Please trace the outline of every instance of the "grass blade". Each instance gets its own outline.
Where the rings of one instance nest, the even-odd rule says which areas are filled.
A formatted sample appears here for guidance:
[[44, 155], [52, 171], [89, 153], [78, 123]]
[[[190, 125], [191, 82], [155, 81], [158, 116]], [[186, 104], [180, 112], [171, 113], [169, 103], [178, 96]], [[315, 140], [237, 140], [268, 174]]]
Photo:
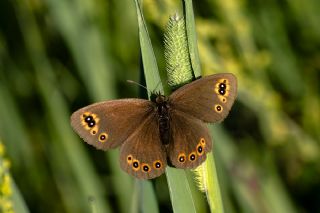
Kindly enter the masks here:
[[[139, 35], [141, 51], [145, 76], [147, 87], [148, 88], [152, 90], [156, 88], [162, 92], [163, 94], [163, 90], [156, 60], [153, 50], [150, 38], [149, 37], [146, 25], [142, 13], [141, 6], [138, 0], [135, 0], [136, 7], [137, 11], [138, 23], [139, 31]], [[160, 85], [157, 87], [158, 83]]]
[[[196, 174], [202, 190], [205, 191], [211, 211], [214, 212], [224, 212], [223, 207], [218, 179], [218, 174], [217, 176], [213, 154], [209, 153], [206, 161], [196, 169]], [[192, 0], [184, 0], [184, 4], [186, 21], [186, 30], [191, 62], [195, 77], [201, 76], [201, 72], [200, 61], [197, 44], [197, 39], [196, 32], [195, 23], [192, 4]]]
[[191, 61], [193, 71], [195, 76], [197, 77], [201, 76], [201, 69], [199, 55], [197, 44], [197, 40], [195, 24], [194, 15], [193, 11], [192, 0], [184, 0], [184, 4], [186, 23], [186, 29], [188, 41], [189, 50]]
[[[136, 0], [135, 0], [137, 11], [138, 18], [139, 34], [144, 70], [147, 86], [147, 87], [152, 89], [156, 88], [163, 92], [163, 89], [157, 66], [155, 57], [153, 52], [151, 43], [144, 20], [141, 10], [140, 3]], [[193, 200], [188, 181], [185, 174], [183, 170], [179, 170], [167, 167], [166, 173], [172, 204], [174, 212], [195, 212], [195, 208], [193, 204]], [[157, 88], [157, 85], [160, 81], [160, 84]]]
[[191, 212], [196, 212], [196, 210], [190, 187], [184, 170], [177, 169], [169, 167], [167, 167], [166, 172], [167, 179], [169, 187], [169, 190], [171, 198], [173, 210], [175, 213], [186, 212], [186, 213]]

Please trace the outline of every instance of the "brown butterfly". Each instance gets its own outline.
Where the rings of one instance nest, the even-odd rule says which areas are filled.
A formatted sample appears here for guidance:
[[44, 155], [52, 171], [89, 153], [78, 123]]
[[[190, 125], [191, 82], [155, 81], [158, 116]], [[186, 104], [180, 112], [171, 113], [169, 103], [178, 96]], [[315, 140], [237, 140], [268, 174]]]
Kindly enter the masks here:
[[164, 173], [166, 166], [168, 165], [183, 169], [190, 169], [195, 168], [205, 161], [207, 153], [211, 151], [212, 147], [211, 138], [205, 123], [213, 123], [222, 121], [228, 114], [233, 104], [237, 94], [237, 81], [235, 75], [228, 73], [209, 75], [183, 86], [174, 92], [168, 97], [158, 94], [151, 95], [151, 101], [142, 99], [128, 99], [112, 100], [93, 104], [80, 109], [72, 114], [71, 119], [71, 124], [75, 131], [88, 143], [99, 149], [106, 150], [117, 147], [121, 145], [120, 156], [120, 165], [122, 169], [136, 178], [145, 179], [149, 179], [157, 177]]

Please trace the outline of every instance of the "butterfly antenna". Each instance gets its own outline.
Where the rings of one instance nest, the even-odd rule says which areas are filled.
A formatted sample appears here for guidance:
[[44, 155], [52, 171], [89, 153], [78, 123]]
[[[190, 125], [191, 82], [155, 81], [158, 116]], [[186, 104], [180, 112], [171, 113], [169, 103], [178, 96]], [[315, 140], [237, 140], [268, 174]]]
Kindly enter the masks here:
[[131, 80], [127, 80], [128, 83], [131, 83], [139, 86], [147, 90], [148, 91], [147, 87], [145, 87], [145, 86], [141, 84]]
[[[131, 83], [139, 86], [145, 89], [151, 94], [158, 94], [156, 91], [155, 93], [155, 91], [159, 85], [160, 85], [161, 81], [158, 82], [154, 90], [152, 91], [148, 90], [148, 88], [141, 84], [131, 80], [127, 80], [128, 83]], [[159, 92], [160, 95], [162, 93]]]

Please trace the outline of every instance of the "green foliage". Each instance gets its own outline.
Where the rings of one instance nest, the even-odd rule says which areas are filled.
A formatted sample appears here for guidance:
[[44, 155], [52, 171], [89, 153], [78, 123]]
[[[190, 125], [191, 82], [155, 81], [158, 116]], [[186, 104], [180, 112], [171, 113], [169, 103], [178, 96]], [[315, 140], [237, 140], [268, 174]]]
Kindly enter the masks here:
[[[165, 33], [165, 56], [167, 68], [168, 83], [171, 87], [176, 88], [185, 84], [193, 80], [195, 75], [200, 75], [196, 71], [193, 73], [193, 68], [200, 67], [200, 60], [198, 57], [196, 35], [192, 5], [190, 1], [185, 1], [185, 9], [186, 23], [177, 13], [173, 16], [171, 16], [167, 25]], [[224, 212], [223, 208], [220, 191], [215, 165], [212, 154], [211, 152], [204, 163], [194, 170], [196, 182], [199, 188], [203, 192], [205, 192], [211, 212]], [[180, 212], [195, 211], [195, 202], [193, 199], [189, 201], [185, 199], [180, 199], [185, 197], [183, 191], [176, 193], [176, 197], [172, 195], [173, 190], [170, 190], [173, 204], [173, 208], [175, 212]], [[169, 186], [182, 183], [183, 178], [178, 176], [174, 179], [171, 179], [168, 175]], [[178, 198], [180, 202], [174, 203], [174, 198]], [[180, 201], [180, 200], [185, 203], [193, 204], [190, 207]], [[187, 184], [185, 188], [190, 188]], [[170, 181], [172, 181], [171, 185], [170, 185]]]
[[[196, 212], [195, 202], [191, 192], [188, 180], [183, 170], [179, 170], [168, 168], [166, 170], [166, 175], [172, 204], [173, 212]], [[134, 1], [136, 3], [138, 19], [139, 31], [139, 35], [141, 48], [141, 52], [144, 66], [144, 72], [146, 80], [147, 86], [149, 88], [155, 89], [157, 86], [156, 82], [161, 82], [160, 76], [157, 67], [156, 60], [152, 48], [151, 43], [144, 20], [143, 16], [141, 12], [141, 7], [138, 0]], [[158, 86], [159, 91], [163, 93], [162, 85]], [[182, 82], [176, 82], [172, 81], [175, 85]], [[156, 212], [153, 210], [149, 209], [150, 212]], [[178, 50], [175, 54], [179, 54]], [[172, 58], [166, 58], [169, 60]], [[169, 77], [171, 75], [168, 73]], [[188, 52], [184, 53], [187, 54]]]
[[[139, 82], [140, 50], [138, 28], [138, 17], [134, 2], [130, 0], [117, 1], [87, 0], [64, 1], [60, 0], [30, 1], [17, 0], [13, 1], [1, 1], [0, 6], [0, 137], [6, 148], [5, 160], [9, 158], [13, 207], [19, 212], [83, 212], [126, 212], [152, 208], [166, 212], [172, 209], [168, 186], [176, 185], [167, 182], [165, 175], [149, 183], [137, 183], [120, 169], [118, 161], [118, 149], [104, 153], [86, 145], [72, 130], [69, 123], [70, 112], [96, 101], [127, 97], [138, 97], [138, 88], [126, 83], [126, 78]], [[232, 72], [237, 76], [239, 84], [239, 95], [236, 103], [227, 119], [221, 124], [211, 126], [214, 143], [213, 151], [225, 212], [319, 212], [320, 138], [320, 118], [319, 63], [320, 30], [318, 26], [320, 2], [316, 0], [305, 1], [263, 1], [211, 0], [202, 2], [194, 1], [195, 22], [187, 22], [190, 16], [186, 16], [187, 29], [196, 28], [197, 37], [188, 37], [188, 48], [191, 53], [190, 58], [200, 58], [202, 64], [191, 64], [196, 76], [222, 72]], [[162, 1], [144, 0], [142, 8], [154, 53], [157, 57], [157, 63], [153, 62], [162, 74], [165, 66], [163, 48], [163, 32], [169, 17], [177, 12], [184, 14], [188, 12], [191, 1]], [[194, 190], [193, 179], [185, 172], [196, 212], [204, 212], [208, 210], [204, 195]], [[146, 198], [151, 199], [146, 203], [154, 207], [141, 205]], [[198, 49], [194, 45], [198, 45], [199, 54], [189, 49]], [[146, 82], [160, 83], [157, 79]], [[150, 90], [155, 88], [151, 85], [147, 85]], [[189, 205], [186, 200], [181, 200], [184, 204]]]

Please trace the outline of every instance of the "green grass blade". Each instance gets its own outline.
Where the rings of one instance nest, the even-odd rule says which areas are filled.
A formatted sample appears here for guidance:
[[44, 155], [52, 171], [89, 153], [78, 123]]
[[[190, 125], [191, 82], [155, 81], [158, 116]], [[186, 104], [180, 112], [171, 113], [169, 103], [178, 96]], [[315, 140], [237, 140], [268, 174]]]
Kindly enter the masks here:
[[12, 198], [14, 208], [15, 212], [22, 213], [28, 213], [30, 212], [23, 198], [23, 197], [20, 192], [12, 178], [11, 186], [13, 191]]
[[150, 213], [148, 212], [158, 213], [159, 211], [157, 202], [155, 194], [151, 181], [144, 181], [142, 187], [143, 185], [142, 192], [142, 198], [141, 202], [143, 203], [142, 210], [143, 213]]
[[[155, 57], [153, 52], [151, 43], [144, 20], [139, 2], [136, 0], [135, 1], [137, 9], [138, 21], [139, 31], [139, 35], [141, 46], [141, 52], [142, 56], [147, 87], [152, 89], [156, 88], [163, 92], [161, 81], [158, 70]], [[195, 212], [195, 208], [193, 204], [192, 194], [191, 193], [186, 176], [183, 170], [179, 170], [171, 168], [167, 168], [166, 172], [172, 204], [174, 212]], [[157, 85], [160, 81], [160, 84], [157, 88]]]
[[[139, 32], [139, 36], [144, 70], [147, 88], [154, 90], [155, 89], [159, 90], [163, 93], [163, 88], [161, 82], [156, 61], [151, 43], [146, 26], [142, 13], [140, 3], [136, 0], [135, 2], [137, 13]], [[155, 200], [155, 196], [154, 191], [150, 182], [148, 181], [139, 181], [136, 184], [136, 193], [138, 190], [137, 196], [141, 199], [136, 199], [133, 201], [138, 202], [138, 206], [133, 203], [133, 206], [140, 210], [139, 212], [158, 212], [158, 208], [157, 204]], [[132, 212], [137, 212], [133, 207]], [[147, 202], [145, 201], [150, 200]]]
[[[162, 92], [163, 92], [163, 90], [156, 60], [152, 46], [151, 41], [149, 37], [146, 25], [142, 13], [141, 6], [138, 0], [135, 0], [136, 7], [138, 20], [139, 34], [140, 44], [144, 70], [147, 87], [148, 88], [152, 90], [156, 88]], [[157, 86], [159, 84], [158, 88]]]
[[133, 193], [131, 207], [130, 213], [141, 213], [139, 212], [146, 213], [152, 212], [154, 213], [158, 213], [159, 211], [157, 202], [153, 187], [151, 183], [151, 181], [147, 181], [143, 180], [135, 179], [134, 191]]
[[167, 167], [166, 172], [167, 179], [169, 187], [169, 190], [171, 198], [173, 210], [176, 213], [189, 213], [196, 212], [196, 210], [190, 187], [184, 170], [177, 169], [169, 167]]
[[[210, 208], [212, 212], [224, 212], [218, 180], [218, 176], [216, 172], [215, 164], [214, 159], [212, 154], [209, 154], [207, 160], [201, 165], [197, 171], [202, 171], [200, 172], [196, 172], [197, 178], [199, 182], [200, 187], [206, 194]], [[197, 45], [197, 39], [196, 32], [195, 23], [192, 4], [192, 0], [184, 0], [185, 13], [186, 21], [186, 30], [191, 62], [195, 77], [201, 76], [200, 60]]]
[[188, 42], [190, 56], [191, 60], [192, 68], [194, 72], [194, 75], [197, 77], [201, 76], [201, 69], [199, 55], [197, 44], [197, 40], [195, 24], [194, 15], [193, 11], [192, 0], [184, 0], [184, 4], [186, 23], [186, 27]]

